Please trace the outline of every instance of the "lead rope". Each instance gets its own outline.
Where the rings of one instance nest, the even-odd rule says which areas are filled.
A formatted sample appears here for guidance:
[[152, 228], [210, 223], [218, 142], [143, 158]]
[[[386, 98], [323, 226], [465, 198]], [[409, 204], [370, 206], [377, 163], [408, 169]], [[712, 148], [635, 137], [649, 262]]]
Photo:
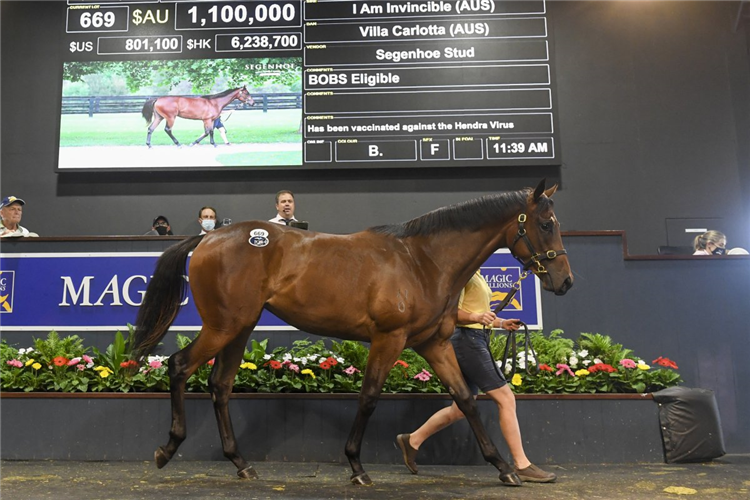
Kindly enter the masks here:
[[[485, 326], [484, 328], [488, 351], [492, 357], [494, 370], [503, 378], [506, 378], [503, 374], [505, 367], [505, 363], [509, 358], [508, 354], [511, 354], [511, 369], [508, 378], [512, 378], [516, 372], [517, 364], [517, 346], [516, 331], [507, 330], [508, 336], [506, 342], [502, 360], [499, 369], [496, 361], [492, 355], [490, 347], [490, 342], [489, 329]], [[538, 373], [539, 370], [536, 364], [531, 368], [529, 362], [529, 353], [530, 351], [536, 363], [537, 355], [530, 340], [530, 336], [527, 325], [521, 321], [524, 332], [524, 357], [527, 374]], [[492, 311], [497, 315], [508, 305], [520, 289], [521, 281], [527, 277], [530, 273], [526, 270], [521, 273], [519, 278], [513, 285], [512, 289], [498, 306]]]

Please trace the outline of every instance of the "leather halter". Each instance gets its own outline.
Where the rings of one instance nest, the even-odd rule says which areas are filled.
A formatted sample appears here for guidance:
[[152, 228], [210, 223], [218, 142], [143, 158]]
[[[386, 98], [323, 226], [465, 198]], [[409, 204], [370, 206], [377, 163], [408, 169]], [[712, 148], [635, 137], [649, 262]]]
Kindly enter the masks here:
[[[527, 218], [526, 213], [521, 213], [518, 217], [519, 226], [518, 231], [514, 239], [512, 244], [509, 248], [514, 256], [523, 266], [524, 271], [530, 269], [534, 264], [538, 267], [533, 271], [537, 274], [544, 274], [548, 273], [542, 261], [547, 260], [551, 260], [561, 255], [567, 254], [566, 249], [554, 250], [547, 250], [542, 253], [537, 253], [527, 235], [525, 225]], [[523, 240], [531, 254], [530, 260], [524, 262], [512, 252], [519, 240]]]

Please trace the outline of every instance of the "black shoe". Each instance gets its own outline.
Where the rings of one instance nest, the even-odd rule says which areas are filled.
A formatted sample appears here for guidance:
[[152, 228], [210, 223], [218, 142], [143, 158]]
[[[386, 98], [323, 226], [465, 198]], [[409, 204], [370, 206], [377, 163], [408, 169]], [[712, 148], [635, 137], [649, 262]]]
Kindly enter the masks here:
[[523, 482], [546, 483], [556, 482], [557, 476], [553, 473], [546, 472], [533, 464], [530, 464], [527, 468], [521, 469], [516, 468], [515, 472]]
[[418, 451], [411, 446], [409, 442], [410, 434], [400, 434], [396, 436], [396, 441], [403, 454], [403, 459], [406, 466], [413, 474], [418, 474], [418, 468], [416, 462], [416, 458]]

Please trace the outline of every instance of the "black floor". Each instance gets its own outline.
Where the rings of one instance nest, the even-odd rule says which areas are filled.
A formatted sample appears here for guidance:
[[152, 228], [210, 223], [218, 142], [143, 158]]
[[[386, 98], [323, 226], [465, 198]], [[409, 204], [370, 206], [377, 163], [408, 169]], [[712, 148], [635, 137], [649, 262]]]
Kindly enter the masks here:
[[233, 465], [229, 462], [202, 462], [174, 460], [161, 471], [149, 462], [1, 461], [0, 493], [3, 499], [23, 500], [66, 499], [114, 499], [118, 500], [139, 499], [374, 499], [465, 499], [488, 498], [549, 500], [584, 499], [628, 500], [635, 499], [750, 499], [750, 455], [731, 455], [709, 463], [695, 464], [596, 465], [592, 464], [556, 466], [547, 467], [559, 476], [555, 484], [529, 484], [516, 488], [502, 487], [492, 466], [422, 466], [418, 476], [411, 475], [403, 466], [365, 464], [374, 484], [368, 487], [351, 485], [349, 466], [340, 464], [263, 462], [254, 465], [261, 478], [254, 480], [242, 480], [236, 477]]

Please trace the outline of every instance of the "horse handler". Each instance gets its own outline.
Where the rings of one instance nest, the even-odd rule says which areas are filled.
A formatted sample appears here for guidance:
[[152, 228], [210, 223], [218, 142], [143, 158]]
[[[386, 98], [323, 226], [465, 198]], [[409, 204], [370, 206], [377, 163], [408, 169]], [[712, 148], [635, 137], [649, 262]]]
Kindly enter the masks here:
[[[497, 366], [490, 352], [488, 338], [489, 330], [484, 327], [500, 328], [515, 332], [521, 325], [520, 319], [500, 319], [490, 309], [492, 292], [478, 269], [461, 292], [458, 305], [458, 318], [457, 326], [451, 339], [461, 371], [475, 398], [479, 389], [492, 398], [498, 406], [500, 427], [514, 461], [516, 473], [522, 481], [542, 483], [550, 483], [556, 480], [556, 474], [544, 471], [530, 462], [524, 451], [516, 410], [515, 397]], [[414, 474], [418, 473], [416, 458], [421, 444], [429, 437], [459, 420], [465, 416], [454, 402], [451, 406], [441, 409], [434, 414], [417, 430], [409, 434], [399, 434], [395, 440], [402, 451], [405, 466]]]

